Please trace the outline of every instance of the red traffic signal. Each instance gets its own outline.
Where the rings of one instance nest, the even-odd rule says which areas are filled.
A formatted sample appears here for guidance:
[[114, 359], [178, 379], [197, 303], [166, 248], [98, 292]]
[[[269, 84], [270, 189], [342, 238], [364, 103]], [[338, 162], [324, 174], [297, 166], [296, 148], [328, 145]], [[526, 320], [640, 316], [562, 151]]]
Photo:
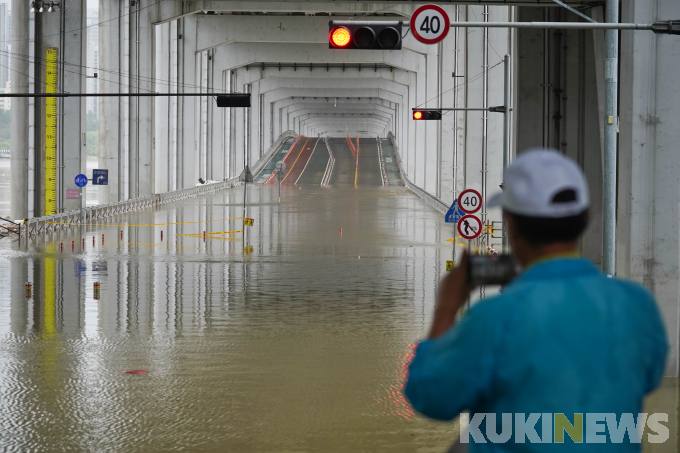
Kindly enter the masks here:
[[397, 21], [380, 21], [376, 22], [368, 21], [330, 21], [328, 38], [329, 48], [336, 49], [363, 49], [386, 50], [398, 50], [402, 48], [402, 23]]
[[352, 38], [350, 30], [347, 27], [341, 26], [332, 28], [329, 34], [329, 45], [334, 48], [347, 48], [351, 43]]
[[413, 115], [412, 113], [413, 120], [417, 121], [438, 120], [442, 120], [442, 111], [437, 109], [413, 109]]

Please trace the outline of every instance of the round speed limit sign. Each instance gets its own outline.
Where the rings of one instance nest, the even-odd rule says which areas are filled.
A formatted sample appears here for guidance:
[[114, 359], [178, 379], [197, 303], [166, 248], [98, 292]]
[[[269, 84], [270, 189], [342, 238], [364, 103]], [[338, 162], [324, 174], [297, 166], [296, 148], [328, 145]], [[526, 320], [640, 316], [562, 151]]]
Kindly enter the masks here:
[[422, 43], [427, 44], [434, 44], [443, 40], [449, 32], [450, 26], [450, 20], [448, 15], [444, 9], [436, 5], [429, 4], [421, 6], [412, 14], [410, 22], [410, 29], [416, 39]]
[[472, 189], [467, 189], [460, 193], [458, 200], [458, 205], [465, 213], [469, 214], [473, 214], [479, 211], [482, 207], [482, 197], [479, 191]]

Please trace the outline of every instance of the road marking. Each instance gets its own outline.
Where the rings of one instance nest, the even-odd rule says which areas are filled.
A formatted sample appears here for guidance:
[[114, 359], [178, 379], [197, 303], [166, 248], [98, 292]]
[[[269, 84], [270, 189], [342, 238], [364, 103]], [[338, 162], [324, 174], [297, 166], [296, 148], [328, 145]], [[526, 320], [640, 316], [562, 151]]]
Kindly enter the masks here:
[[315, 152], [319, 142], [320, 138], [318, 138], [310, 155], [302, 171], [296, 180], [294, 184], [294, 185], [298, 185], [298, 183], [302, 176], [306, 170]]
[[354, 184], [355, 188], [358, 188], [359, 174], [359, 156], [360, 150], [359, 137], [357, 137], [357, 144], [355, 148], [356, 157], [355, 170], [355, 177]]
[[309, 139], [307, 139], [304, 144], [301, 148], [299, 153], [298, 153], [297, 157], [291, 166], [289, 170], [285, 176], [281, 181], [281, 184], [283, 184], [293, 171], [298, 161], [302, 155], [308, 145]]
[[331, 149], [330, 144], [327, 137], [324, 137], [325, 142], [329, 156], [329, 157], [321, 184], [322, 187], [329, 187], [331, 179], [335, 164], [335, 159], [333, 151]]

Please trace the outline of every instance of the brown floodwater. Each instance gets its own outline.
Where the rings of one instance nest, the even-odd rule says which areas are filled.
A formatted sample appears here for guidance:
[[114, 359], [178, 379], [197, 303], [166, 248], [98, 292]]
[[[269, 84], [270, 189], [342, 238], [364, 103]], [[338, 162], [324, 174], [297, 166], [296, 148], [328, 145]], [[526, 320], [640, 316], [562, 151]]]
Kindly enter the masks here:
[[[200, 451], [442, 451], [457, 435], [452, 425], [428, 422], [415, 416], [402, 397], [401, 387], [412, 344], [424, 333], [433, 302], [435, 284], [450, 252], [439, 216], [403, 188], [308, 190], [284, 187], [280, 206], [273, 187], [248, 187], [248, 215], [256, 221], [242, 233], [243, 193], [240, 188], [155, 211], [144, 212], [39, 241], [23, 251], [5, 241], [0, 262], [0, 446], [10, 451], [163, 451], [181, 449]], [[32, 296], [27, 298], [25, 283], [32, 282]]]
[[[0, 451], [92, 451], [367, 452], [443, 452], [458, 434], [454, 424], [429, 422], [413, 414], [400, 392], [413, 343], [425, 333], [432, 311], [436, 284], [451, 253], [450, 229], [437, 214], [403, 188], [338, 188], [329, 190], [284, 188], [280, 205], [274, 187], [248, 187], [247, 216], [255, 219], [253, 227], [243, 227], [242, 188], [151, 210], [40, 240], [23, 250], [5, 240], [0, 251]], [[677, 384], [670, 384], [657, 404], [677, 407]]]

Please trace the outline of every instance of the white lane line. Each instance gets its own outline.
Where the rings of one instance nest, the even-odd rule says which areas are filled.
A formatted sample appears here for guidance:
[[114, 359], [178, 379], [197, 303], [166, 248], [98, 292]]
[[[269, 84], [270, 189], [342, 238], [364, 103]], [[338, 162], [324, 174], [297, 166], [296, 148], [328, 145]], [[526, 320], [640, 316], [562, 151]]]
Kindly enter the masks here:
[[334, 154], [331, 148], [327, 136], [324, 139], [329, 156], [329, 159], [327, 163], [323, 178], [322, 177], [321, 186], [324, 187], [329, 187], [335, 164], [336, 158], [335, 160]]
[[297, 185], [299, 181], [302, 177], [314, 154], [317, 148], [320, 138], [318, 138], [310, 155], [302, 171], [296, 180], [294, 184]]

